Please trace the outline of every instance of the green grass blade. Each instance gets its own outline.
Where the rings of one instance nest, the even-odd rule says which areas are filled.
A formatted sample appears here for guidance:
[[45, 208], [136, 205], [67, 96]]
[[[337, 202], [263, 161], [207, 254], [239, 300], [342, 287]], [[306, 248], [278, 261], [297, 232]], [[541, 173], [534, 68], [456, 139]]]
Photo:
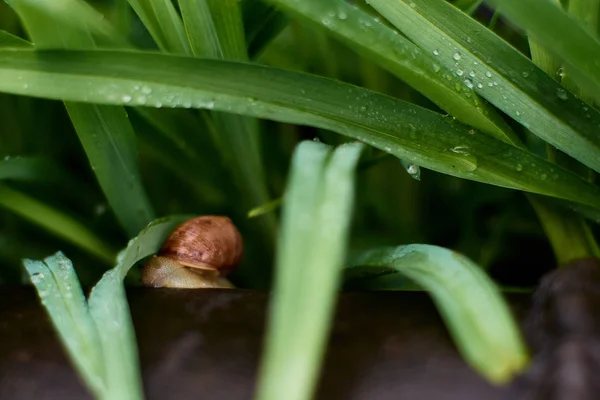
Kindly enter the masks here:
[[[137, 153], [134, 133], [124, 108], [66, 102], [65, 105], [88, 158], [103, 191], [120, 223], [130, 236], [134, 235], [154, 219], [154, 213], [142, 185], [137, 163]], [[61, 11], [63, 7], [72, 6], [71, 12], [81, 10], [79, 14], [75, 13], [72, 17], [86, 22], [91, 18], [87, 10], [88, 5], [77, 0], [63, 0], [59, 2], [49, 1], [13, 0], [11, 4], [24, 22], [37, 47], [78, 48], [93, 48], [95, 44], [91, 30], [86, 29], [87, 25], [72, 27], [63, 23]], [[143, 92], [137, 96], [144, 96]], [[79, 100], [86, 102], [86, 98]]]
[[23, 39], [13, 35], [3, 30], [0, 30], [0, 48], [32, 48], [33, 44]]
[[[116, 51], [52, 51], [0, 50], [0, 91], [17, 94], [75, 101], [86, 98], [90, 101], [108, 104], [128, 104], [138, 106], [192, 107], [219, 110], [331, 130], [364, 142], [420, 166], [450, 175], [486, 183], [550, 196], [598, 207], [600, 189], [539, 157], [476, 131], [439, 114], [381, 94], [325, 78], [262, 66], [215, 60], [207, 60], [165, 55]], [[142, 99], [135, 95], [141, 88], [149, 93]]]
[[107, 263], [112, 264], [114, 260], [114, 251], [90, 230], [86, 225], [59, 211], [19, 191], [0, 184], [0, 206], [24, 218], [66, 240], [86, 251], [90, 254]]
[[367, 13], [343, 0], [305, 0], [298, 2], [291, 0], [269, 0], [296, 16], [303, 18], [325, 29], [331, 34], [342, 40], [362, 55], [372, 60], [401, 79], [459, 120], [484, 131], [502, 140], [518, 144], [518, 139], [504, 121], [486, 101], [481, 99], [472, 88], [465, 87], [463, 83], [465, 77], [456, 75], [440, 62], [434, 54], [422, 50], [413, 43]]
[[176, 54], [190, 54], [190, 49], [186, 39], [184, 26], [179, 15], [170, 0], [128, 0], [130, 4], [160, 49], [166, 52]]
[[51, 257], [47, 257], [44, 261], [24, 260], [24, 265], [37, 291], [42, 304], [46, 309], [62, 343], [80, 376], [90, 391], [99, 399], [104, 398], [104, 381], [103, 358], [100, 348], [100, 344], [96, 328], [88, 309], [87, 303], [71, 262], [60, 252]]
[[351, 260], [350, 264], [355, 267], [368, 266], [378, 268], [391, 267], [412, 279], [430, 293], [448, 328], [459, 350], [470, 365], [492, 382], [498, 384], [507, 382], [528, 365], [528, 355], [518, 327], [513, 318], [498, 289], [479, 267], [465, 257], [453, 251], [435, 246], [417, 244], [390, 248], [376, 249], [359, 254]]
[[[490, 3], [503, 5], [499, 11], [519, 26], [528, 32], [533, 38], [562, 59], [569, 65], [583, 74], [587, 81], [594, 85], [597, 92], [600, 88], [600, 42], [594, 33], [593, 37], [583, 25], [570, 16], [558, 5], [548, 0], [503, 0], [502, 2], [490, 1]], [[591, 14], [589, 18], [598, 18]], [[533, 14], [537, 18], [530, 18]]]
[[[374, 0], [369, 3], [423, 49], [436, 54], [440, 63], [458, 74], [462, 71], [465, 85], [474, 88], [476, 92], [541, 138], [596, 171], [600, 171], [600, 159], [597, 155], [600, 150], [600, 136], [594, 134], [600, 122], [600, 113], [566, 92], [564, 88], [542, 71], [528, 59], [491, 31], [444, 0], [398, 1]], [[543, 20], [540, 18], [529, 18], [529, 20]], [[519, 4], [529, 3], [518, 0]]]
[[90, 293], [89, 304], [90, 312], [98, 328], [101, 346], [105, 361], [105, 370], [107, 394], [107, 399], [143, 399], [142, 386], [135, 335], [124, 288], [123, 281], [129, 270], [134, 264], [144, 258], [156, 253], [166, 238], [176, 226], [186, 220], [190, 216], [173, 216], [157, 220], [148, 225], [138, 236], [130, 241], [126, 249], [119, 254], [117, 266], [106, 273]]
[[[181, 11], [194, 56], [241, 61], [247, 61], [246, 44], [244, 36], [242, 15], [238, 0], [179, 0]], [[241, 191], [247, 207], [254, 207], [267, 202], [270, 198], [267, 187], [260, 149], [258, 122], [254, 119], [227, 113], [213, 112], [211, 116], [215, 128], [210, 130], [215, 144], [225, 162], [231, 169], [234, 180]], [[275, 217], [267, 214], [262, 222], [270, 242], [274, 242], [275, 228]]]
[[[106, 47], [124, 47], [128, 46], [126, 39], [109, 23], [105, 19], [103, 15], [99, 13], [85, 1], [75, 0], [36, 1], [30, 0], [7, 0], [8, 4], [17, 11], [21, 19], [26, 18], [25, 28], [31, 37], [44, 37], [50, 30], [53, 34], [45, 38], [46, 43], [36, 43], [36, 46], [55, 47], [63, 47], [60, 43], [67, 43], [76, 48], [89, 48], [90, 39], [95, 45]], [[61, 29], [53, 30], [53, 23]], [[50, 22], [49, 16], [55, 21]], [[76, 32], [75, 36], [72, 32]]]
[[332, 153], [328, 146], [315, 142], [304, 142], [299, 145], [293, 158], [291, 175], [283, 212], [283, 226], [277, 261], [275, 286], [265, 350], [262, 362], [257, 394], [258, 400], [278, 400], [284, 398], [292, 400], [309, 400], [315, 389], [324, 352], [347, 244], [354, 193], [354, 174], [362, 146], [355, 143], [341, 146]]

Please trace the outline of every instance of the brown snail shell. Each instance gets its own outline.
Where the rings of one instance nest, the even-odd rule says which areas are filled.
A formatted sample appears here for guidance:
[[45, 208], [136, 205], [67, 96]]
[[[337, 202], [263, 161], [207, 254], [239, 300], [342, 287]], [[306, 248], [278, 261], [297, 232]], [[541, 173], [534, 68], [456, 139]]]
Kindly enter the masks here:
[[154, 256], [144, 267], [142, 274], [142, 283], [147, 286], [158, 287], [187, 288], [204, 288], [213, 287], [230, 288], [234, 287], [225, 277], [241, 260], [243, 253], [243, 241], [240, 233], [228, 217], [220, 216], [201, 216], [189, 220], [177, 226], [165, 242], [159, 252], [158, 256]]

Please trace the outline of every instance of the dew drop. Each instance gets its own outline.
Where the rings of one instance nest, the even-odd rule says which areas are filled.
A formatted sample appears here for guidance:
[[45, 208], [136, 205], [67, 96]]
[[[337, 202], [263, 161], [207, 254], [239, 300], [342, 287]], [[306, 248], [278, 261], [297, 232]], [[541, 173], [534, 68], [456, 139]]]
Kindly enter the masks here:
[[441, 67], [439, 65], [435, 64], [433, 64], [433, 69], [435, 73], [436, 71], [436, 73], [440, 71]]
[[457, 154], [465, 155], [469, 155], [468, 148], [468, 146], [460, 145], [458, 146], [456, 146], [450, 149], [453, 152]]
[[522, 76], [526, 78], [529, 76], [529, 72], [525, 71], [523, 73], [522, 71]]
[[483, 87], [482, 83], [478, 83], [477, 86], [477, 87], [481, 89]]
[[341, 20], [345, 20], [347, 19], [347, 15], [346, 12], [342, 11], [341, 10], [338, 14], [338, 18]]
[[519, 172], [523, 170], [523, 165], [521, 164], [516, 164], [515, 168], [517, 172], [518, 170]]
[[129, 95], [123, 95], [122, 97], [122, 101], [125, 103], [129, 103], [132, 99], [133, 98]]
[[464, 73], [464, 71], [460, 69], [459, 68], [456, 72], [456, 73], [458, 76], [462, 76]]
[[568, 96], [566, 90], [562, 88], [557, 88], [556, 93], [557, 97], [562, 100], [567, 100], [568, 98]]
[[453, 57], [453, 59], [457, 61], [461, 59], [461, 57], [460, 53], [456, 52], [455, 52], [452, 57]]
[[436, 56], [440, 55], [439, 54], [439, 50], [435, 49], [434, 51], [433, 49], [433, 54]]
[[466, 80], [465, 78], [464, 83], [467, 87], [471, 89], [473, 88], [473, 84], [471, 80], [467, 79]]

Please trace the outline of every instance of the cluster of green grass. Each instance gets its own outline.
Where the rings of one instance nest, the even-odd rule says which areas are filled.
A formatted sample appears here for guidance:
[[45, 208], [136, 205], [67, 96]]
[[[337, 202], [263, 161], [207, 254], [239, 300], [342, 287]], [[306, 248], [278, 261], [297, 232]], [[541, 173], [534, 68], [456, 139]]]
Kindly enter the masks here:
[[[34, 282], [79, 373], [97, 398], [142, 398], [135, 343], [122, 284], [139, 285], [139, 261], [155, 252], [166, 235], [185, 215], [225, 213], [233, 219], [245, 238], [246, 255], [231, 279], [241, 288], [274, 289], [266, 346], [257, 393], [258, 399], [311, 398], [317, 377], [337, 292], [346, 283], [358, 288], [399, 290], [416, 285], [430, 292], [466, 361], [492, 382], [503, 383], [527, 366], [527, 351], [501, 297], [502, 286], [532, 286], [540, 275], [524, 269], [549, 268], [579, 258], [599, 255], [593, 232], [600, 217], [600, 191], [593, 178], [600, 169], [600, 114], [596, 109], [600, 84], [599, 0], [507, 0], [501, 1], [445, 0], [95, 0], [8, 0], [0, 6], [0, 184], [0, 279], [7, 283]], [[102, 276], [87, 300], [79, 285], [92, 286]], [[20, 261], [25, 258], [30, 277], [25, 276]], [[64, 253], [39, 261], [60, 248]], [[504, 283], [498, 288], [489, 275]]]

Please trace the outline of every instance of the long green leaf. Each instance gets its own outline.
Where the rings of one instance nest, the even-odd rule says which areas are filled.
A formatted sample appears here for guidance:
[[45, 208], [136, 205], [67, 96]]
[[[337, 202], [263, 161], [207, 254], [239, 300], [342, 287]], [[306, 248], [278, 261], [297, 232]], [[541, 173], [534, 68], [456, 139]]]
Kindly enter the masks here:
[[479, 97], [472, 88], [465, 87], [463, 83], [464, 77], [454, 74], [430, 52], [426, 52], [391, 28], [360, 9], [343, 0], [304, 0], [300, 2], [292, 0], [269, 0], [285, 10], [322, 27], [336, 37], [342, 40], [362, 55], [374, 61], [410, 85], [457, 119], [493, 135], [499, 139], [513, 143], [519, 143], [518, 139], [503, 120], [487, 102]]
[[[454, 176], [573, 201], [597, 208], [600, 203], [600, 189], [539, 157], [478, 132], [439, 114], [399, 100], [350, 85], [311, 75], [280, 70], [263, 66], [215, 60], [207, 60], [156, 54], [106, 51], [54, 51], [0, 50], [0, 91], [10, 93], [76, 101], [85, 97], [90, 101], [107, 104], [128, 104], [138, 106], [192, 107], [218, 110], [328, 129], [364, 142], [417, 165]], [[148, 93], [142, 97], [133, 95], [141, 89]]]
[[[92, 167], [105, 195], [120, 223], [131, 237], [154, 219], [153, 211], [142, 185], [137, 163], [137, 153], [135, 145], [135, 135], [124, 109], [120, 107], [93, 105], [66, 102], [65, 105]], [[70, 16], [87, 21], [89, 17], [88, 5], [78, 0], [62, 0], [58, 2], [50, 1], [12, 0], [11, 3], [25, 24], [37, 47], [54, 48], [93, 48], [95, 44], [92, 33], [86, 26], [64, 24], [62, 9], [71, 5], [75, 11], [80, 10], [80, 14], [76, 13]], [[142, 90], [137, 96], [145, 96]], [[87, 98], [79, 99], [86, 103]], [[24, 89], [29, 84], [24, 83]]]
[[[600, 172], [600, 137], [595, 133], [600, 121], [600, 113], [574, 97], [528, 59], [491, 31], [444, 0], [397, 1], [373, 0], [369, 3], [423, 49], [436, 55], [440, 63], [464, 78], [464, 86], [475, 88], [476, 92], [541, 138], [595, 170]], [[528, 2], [517, 0], [521, 5]]]
[[[103, 47], [124, 47], [128, 46], [126, 39], [92, 7], [84, 1], [70, 0], [36, 1], [30, 0], [7, 0], [8, 4], [16, 10], [21, 18], [26, 18], [29, 22], [25, 21], [25, 27], [31, 37], [38, 37], [46, 35], [50, 30], [53, 34], [44, 40], [56, 40], [60, 43], [70, 43], [70, 47], [81, 48], [89, 48], [89, 41], [92, 40], [94, 44]], [[61, 28], [52, 32], [54, 23]]]
[[105, 262], [111, 264], [114, 260], [114, 251], [102, 240], [84, 224], [76, 220], [72, 217], [45, 204], [19, 191], [4, 185], [0, 185], [0, 206], [26, 219], [85, 250], [90, 254]]
[[[560, 5], [548, 0], [502, 0], [501, 2], [489, 0], [491, 4], [501, 4], [499, 11], [525, 30], [538, 41], [580, 73], [595, 86], [596, 91], [600, 90], [600, 42], [595, 34], [593, 35], [581, 24], [565, 12]], [[590, 15], [590, 18], [597, 18], [597, 16]], [[530, 18], [533, 14], [536, 18]]]
[[148, 225], [138, 236], [130, 241], [127, 247], [119, 254], [117, 266], [104, 274], [102, 278], [92, 290], [89, 299], [90, 312], [99, 330], [100, 342], [105, 361], [105, 370], [107, 394], [107, 399], [118, 399], [125, 398], [134, 400], [143, 398], [141, 377], [135, 335], [124, 288], [123, 280], [132, 266], [144, 258], [156, 253], [166, 238], [175, 227], [191, 216], [172, 216], [157, 220]]
[[46, 309], [63, 345], [81, 377], [90, 391], [99, 399], [105, 398], [104, 373], [104, 360], [100, 348], [100, 344], [95, 324], [89, 312], [87, 303], [71, 262], [60, 252], [42, 261], [24, 260], [23, 262], [32, 282], [36, 287], [40, 300]]
[[384, 248], [367, 251], [354, 257], [349, 263], [354, 267], [393, 268], [415, 281], [431, 294], [459, 350], [470, 365], [494, 383], [505, 383], [528, 366], [528, 355], [518, 327], [504, 302], [498, 289], [479, 267], [465, 257], [448, 249], [427, 245], [408, 245], [395, 248]]
[[160, 49], [168, 53], [181, 54], [189, 54], [190, 51], [181, 19], [170, 0], [128, 0], [130, 4], [154, 40]]
[[[248, 61], [244, 36], [242, 16], [238, 0], [178, 0], [192, 50], [195, 56], [238, 61]], [[264, 203], [270, 199], [267, 187], [260, 149], [258, 123], [255, 119], [215, 111], [211, 113], [211, 120], [214, 124], [214, 129], [210, 130], [215, 144], [222, 158], [230, 168], [235, 181], [242, 193], [247, 208], [254, 207]], [[275, 221], [273, 215], [267, 215], [263, 221], [266, 234], [270, 242], [274, 241]]]
[[354, 174], [362, 146], [355, 143], [341, 146], [333, 154], [328, 146], [314, 142], [303, 142], [298, 147], [293, 158], [291, 175], [284, 205], [282, 234], [276, 264], [276, 279], [266, 344], [257, 393], [258, 400], [309, 400], [314, 390], [325, 348], [335, 300], [341, 277], [341, 269], [346, 250], [354, 192]]
[[176, 226], [192, 216], [181, 215], [162, 218], [151, 223], [119, 254], [116, 267], [108, 271], [93, 289], [87, 303], [71, 262], [60, 252], [42, 261], [23, 260], [44, 306], [47, 310], [56, 329], [80, 376], [97, 399], [123, 399], [134, 400], [143, 398], [143, 392], [134, 329], [132, 324], [123, 284], [123, 280], [132, 266], [144, 258], [156, 253], [166, 238]]

